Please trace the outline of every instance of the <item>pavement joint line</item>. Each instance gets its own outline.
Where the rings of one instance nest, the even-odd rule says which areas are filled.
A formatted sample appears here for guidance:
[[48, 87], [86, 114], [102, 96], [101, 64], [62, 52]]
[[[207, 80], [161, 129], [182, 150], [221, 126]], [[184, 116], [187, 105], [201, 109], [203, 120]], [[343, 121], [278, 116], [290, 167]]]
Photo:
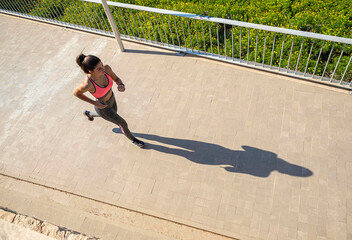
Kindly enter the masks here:
[[239, 239], [229, 235], [210, 230], [207, 230], [205, 227], [203, 228], [189, 224], [178, 221], [172, 220], [165, 217], [162, 217], [148, 213], [147, 213], [130, 208], [114, 204], [97, 199], [82, 195], [76, 193], [50, 186], [46, 185], [36, 182], [25, 179], [0, 172], [0, 176], [11, 178], [15, 180], [24, 182], [38, 186], [67, 194], [78, 197], [96, 202], [114, 207], [137, 213], [164, 221], [174, 223], [174, 224], [187, 227], [212, 234], [216, 235], [220, 237], [223, 237], [235, 240], [241, 240]]

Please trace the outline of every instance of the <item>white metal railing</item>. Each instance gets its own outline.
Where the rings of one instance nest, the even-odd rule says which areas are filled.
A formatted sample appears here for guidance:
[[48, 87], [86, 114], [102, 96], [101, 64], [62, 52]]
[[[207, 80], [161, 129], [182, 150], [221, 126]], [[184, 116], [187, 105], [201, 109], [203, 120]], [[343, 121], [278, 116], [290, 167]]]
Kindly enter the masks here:
[[[194, 54], [205, 57], [296, 77], [331, 84], [352, 90], [352, 72], [351, 68], [352, 50], [352, 39], [255, 24], [225, 19], [209, 17], [186, 13], [107, 1], [118, 31], [123, 39], [183, 52]], [[101, 0], [9, 0], [5, 2], [0, 0], [0, 12], [6, 13], [92, 32], [109, 36], [113, 36], [112, 28], [109, 23], [107, 16], [103, 8]]]

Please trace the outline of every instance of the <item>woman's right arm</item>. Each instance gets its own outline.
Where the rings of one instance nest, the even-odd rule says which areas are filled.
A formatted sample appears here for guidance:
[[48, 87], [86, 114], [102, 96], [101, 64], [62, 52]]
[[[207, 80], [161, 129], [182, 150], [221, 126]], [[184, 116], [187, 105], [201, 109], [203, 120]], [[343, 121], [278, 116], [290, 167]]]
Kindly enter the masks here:
[[89, 91], [89, 87], [90, 87], [88, 82], [84, 81], [75, 89], [73, 94], [80, 99], [93, 105], [98, 107], [98, 108], [102, 109], [108, 106], [106, 105], [105, 105], [99, 102], [100, 101], [95, 101], [89, 98], [85, 95], [83, 94], [88, 91]]

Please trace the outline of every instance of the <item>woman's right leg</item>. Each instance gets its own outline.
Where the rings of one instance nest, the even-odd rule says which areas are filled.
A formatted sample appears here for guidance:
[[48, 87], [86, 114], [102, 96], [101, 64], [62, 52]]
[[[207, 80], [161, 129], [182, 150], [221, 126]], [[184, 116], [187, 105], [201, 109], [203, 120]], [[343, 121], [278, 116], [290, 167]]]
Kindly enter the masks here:
[[125, 136], [132, 141], [136, 141], [137, 139], [133, 136], [128, 127], [128, 125], [126, 121], [119, 115], [117, 113], [113, 108], [109, 107], [103, 108], [105, 109], [100, 109], [96, 107], [95, 108], [96, 112], [103, 118], [108, 121], [112, 122], [118, 125], [121, 129]]

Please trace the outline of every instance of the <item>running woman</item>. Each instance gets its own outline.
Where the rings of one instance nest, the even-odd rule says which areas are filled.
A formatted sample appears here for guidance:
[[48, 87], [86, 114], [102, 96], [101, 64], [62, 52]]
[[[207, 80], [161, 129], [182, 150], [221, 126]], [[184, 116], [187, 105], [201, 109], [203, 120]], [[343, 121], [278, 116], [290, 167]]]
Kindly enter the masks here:
[[[74, 90], [74, 95], [80, 99], [94, 105], [95, 110], [97, 114], [91, 113], [88, 111], [84, 111], [84, 115], [86, 115], [90, 121], [93, 121], [95, 116], [100, 116], [105, 119], [118, 125], [126, 137], [135, 145], [141, 148], [144, 148], [144, 143], [133, 136], [128, 128], [127, 122], [119, 115], [117, 113], [117, 106], [113, 91], [112, 90], [113, 81], [115, 81], [118, 87], [118, 91], [123, 92], [125, 91], [125, 86], [121, 80], [113, 71], [109, 65], [104, 65], [99, 58], [93, 55], [89, 55], [79, 54], [76, 58], [76, 62], [87, 75], [86, 79]], [[95, 100], [88, 98], [84, 93], [89, 92], [97, 99]]]

